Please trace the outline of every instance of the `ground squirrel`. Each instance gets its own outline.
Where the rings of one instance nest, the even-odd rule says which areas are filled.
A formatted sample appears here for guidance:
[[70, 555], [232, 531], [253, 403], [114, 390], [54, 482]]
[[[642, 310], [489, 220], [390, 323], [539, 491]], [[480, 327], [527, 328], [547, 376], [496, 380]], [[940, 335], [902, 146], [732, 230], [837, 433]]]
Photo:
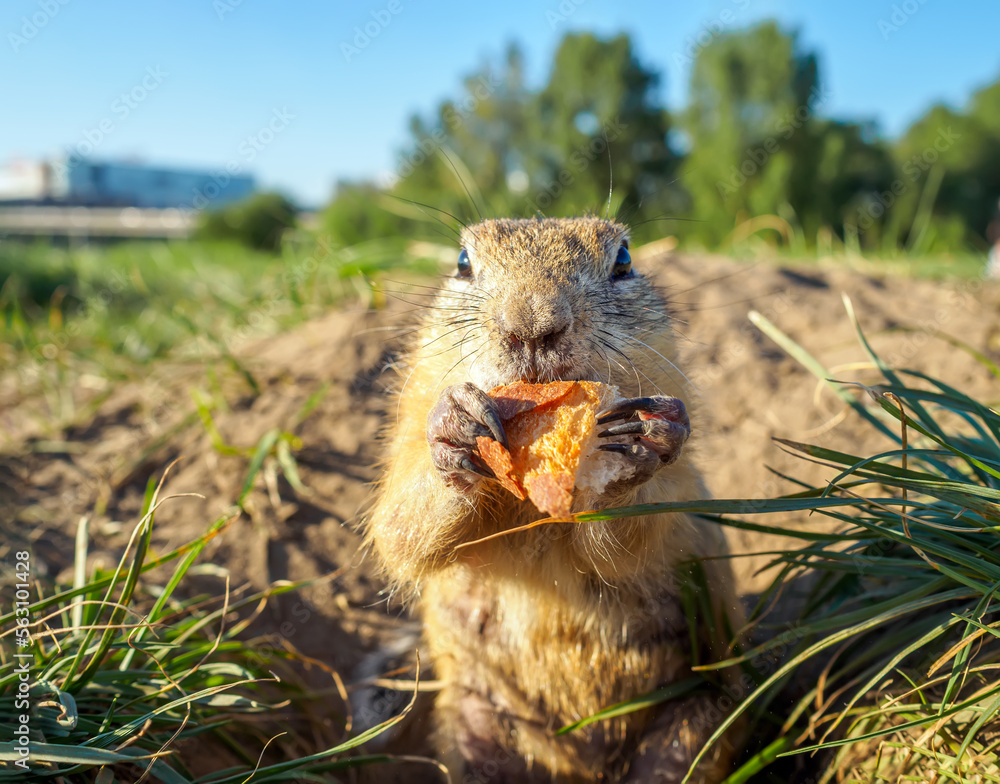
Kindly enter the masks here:
[[[666, 301], [631, 264], [626, 226], [594, 217], [560, 219], [487, 220], [462, 230], [456, 272], [428, 307], [408, 356], [390, 435], [386, 469], [367, 527], [368, 538], [393, 583], [410, 597], [423, 617], [427, 650], [442, 687], [435, 704], [437, 744], [456, 782], [589, 781], [681, 781], [696, 753], [732, 705], [734, 693], [705, 691], [556, 737], [558, 728], [613, 704], [691, 676], [693, 646], [704, 657], [725, 655], [725, 633], [706, 631], [734, 625], [739, 612], [726, 559], [702, 563], [713, 597], [693, 634], [686, 620], [677, 574], [678, 562], [727, 551], [719, 528], [680, 514], [545, 525], [458, 550], [456, 546], [544, 517], [530, 504], [499, 488], [475, 453], [476, 436], [505, 440], [495, 404], [485, 391], [517, 381], [593, 380], [617, 385], [625, 399], [607, 419], [607, 448], [633, 464], [632, 476], [598, 495], [579, 491], [574, 511], [704, 497], [701, 478], [681, 449], [690, 432], [681, 373], [676, 368], [676, 341]], [[724, 741], [713, 749], [692, 780], [717, 782], [728, 768], [732, 747]], [[667, 412], [665, 418], [637, 419], [636, 413]]]

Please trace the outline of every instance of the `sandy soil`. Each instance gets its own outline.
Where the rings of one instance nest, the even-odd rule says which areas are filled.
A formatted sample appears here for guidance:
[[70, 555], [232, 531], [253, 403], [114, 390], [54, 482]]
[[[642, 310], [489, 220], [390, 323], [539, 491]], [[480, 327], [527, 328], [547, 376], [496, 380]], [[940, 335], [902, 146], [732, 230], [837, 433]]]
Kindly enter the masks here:
[[[0, 452], [0, 524], [12, 543], [24, 536], [35, 538], [36, 557], [51, 574], [68, 574], [78, 518], [89, 514], [95, 541], [91, 558], [113, 563], [136, 519], [146, 481], [179, 457], [165, 488], [171, 493], [200, 493], [204, 498], [178, 498], [165, 505], [157, 516], [156, 549], [161, 550], [191, 540], [233, 505], [243, 485], [246, 459], [219, 454], [194, 414], [193, 388], [217, 401], [215, 423], [225, 443], [250, 448], [271, 428], [291, 429], [302, 441], [295, 454], [307, 494], [296, 493], [281, 476], [257, 483], [245, 514], [209, 546], [204, 560], [229, 569], [233, 583], [262, 588], [273, 580], [319, 577], [341, 569], [337, 577], [304, 590], [311, 620], [287, 626], [288, 608], [282, 600], [270, 605], [257, 630], [283, 633], [294, 646], [336, 668], [349, 681], [371, 667], [371, 653], [396, 640], [413, 641], [414, 627], [400, 608], [386, 604], [370, 565], [358, 551], [357, 525], [377, 472], [378, 433], [388, 420], [385, 390], [392, 378], [393, 336], [412, 317], [404, 304], [379, 312], [346, 309], [240, 351], [240, 357], [261, 386], [258, 396], [220, 361], [211, 377], [199, 365], [162, 365], [153, 377], [115, 389], [88, 422], [56, 436], [32, 434], [14, 405], [0, 415], [21, 436]], [[1000, 362], [1000, 284], [947, 284], [908, 280], [881, 280], [846, 270], [745, 264], [718, 257], [663, 255], [645, 259], [637, 252], [638, 264], [664, 287], [674, 303], [689, 376], [698, 388], [692, 443], [714, 496], [751, 499], [793, 490], [768, 468], [820, 482], [829, 472], [783, 453], [770, 439], [776, 436], [860, 452], [886, 447], [827, 390], [748, 321], [747, 312], [756, 309], [819, 358], [838, 380], [874, 381], [840, 296], [847, 293], [871, 342], [890, 364], [928, 372], [994, 405], [1000, 397], [997, 381], [969, 356], [930, 335], [934, 329], [957, 336]], [[740, 583], [748, 593], [760, 587], [760, 558], [738, 561]], [[732, 547], [741, 552], [771, 549], [776, 543], [759, 536], [731, 534]], [[308, 418], [295, 420], [304, 403], [326, 384], [328, 389]]]

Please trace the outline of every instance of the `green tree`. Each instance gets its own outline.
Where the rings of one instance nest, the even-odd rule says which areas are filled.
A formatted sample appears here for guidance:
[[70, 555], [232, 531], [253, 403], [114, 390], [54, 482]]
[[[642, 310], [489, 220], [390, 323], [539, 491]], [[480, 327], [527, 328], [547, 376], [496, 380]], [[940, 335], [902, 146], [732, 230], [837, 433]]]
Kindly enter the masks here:
[[529, 210], [552, 214], [568, 214], [601, 210], [613, 183], [615, 202], [630, 208], [641, 206], [648, 217], [659, 217], [662, 211], [673, 212], [681, 205], [680, 190], [672, 183], [679, 160], [667, 141], [671, 123], [658, 94], [660, 75], [640, 63], [626, 34], [605, 40], [588, 33], [565, 35], [557, 51], [548, 83], [533, 102], [533, 126], [536, 130], [535, 143], [523, 151], [521, 162], [532, 186], [528, 194]]
[[334, 246], [345, 247], [354, 245], [367, 240], [390, 238], [395, 239], [413, 237], [414, 223], [385, 208], [387, 195], [372, 183], [339, 182], [332, 202], [324, 209], [321, 220], [321, 228], [328, 242]]
[[234, 241], [249, 247], [273, 252], [279, 250], [284, 231], [295, 226], [297, 211], [295, 205], [282, 194], [270, 192], [262, 192], [220, 209], [206, 211], [201, 216], [196, 235], [200, 239]]
[[806, 244], [813, 242], [820, 229], [828, 228], [843, 233], [845, 224], [854, 231], [858, 213], [870, 205], [872, 197], [892, 184], [894, 169], [888, 147], [877, 140], [874, 126], [826, 119], [822, 116], [826, 96], [821, 87], [816, 56], [800, 48], [797, 37], [769, 21], [748, 29], [721, 34], [698, 52], [692, 72], [690, 107], [684, 116], [684, 127], [691, 141], [690, 152], [683, 165], [681, 180], [691, 195], [693, 223], [689, 232], [711, 246], [720, 243], [737, 225], [750, 218], [775, 214], [784, 219]]
[[462, 96], [442, 102], [431, 119], [414, 116], [411, 120], [412, 141], [398, 158], [395, 174], [397, 181], [391, 191], [397, 197], [425, 204], [429, 213], [441, 215], [449, 213], [467, 221], [475, 220], [481, 210], [484, 215], [510, 215], [516, 208], [518, 200], [518, 163], [521, 153], [530, 143], [529, 121], [531, 97], [524, 83], [523, 58], [519, 49], [513, 45], [508, 48], [501, 66], [490, 66], [464, 80]]
[[933, 106], [907, 130], [894, 149], [899, 181], [903, 187], [897, 202], [886, 210], [885, 230], [902, 245], [917, 250], [945, 249], [956, 250], [968, 247], [984, 247], [987, 226], [996, 213], [997, 201], [1000, 196], [1000, 81], [975, 92], [964, 111], [957, 111], [942, 105]]
[[411, 123], [413, 142], [400, 157], [394, 194], [467, 219], [478, 218], [472, 200], [485, 215], [561, 215], [604, 211], [613, 169], [614, 206], [642, 204], [647, 215], [678, 207], [679, 189], [671, 185], [678, 159], [668, 145], [669, 119], [657, 96], [658, 75], [638, 62], [627, 35], [605, 40], [590, 34], [569, 34], [560, 42], [546, 86], [535, 93], [525, 86], [523, 57], [517, 47], [510, 47], [500, 68], [489, 68], [465, 80], [463, 97], [444, 102], [430, 121], [417, 117]]
[[815, 56], [798, 51], [796, 37], [783, 32], [774, 22], [767, 22], [748, 30], [721, 34], [698, 52], [692, 71], [689, 107], [684, 117], [684, 128], [691, 141], [690, 151], [682, 168], [681, 179], [692, 198], [693, 233], [711, 245], [720, 242], [736, 223], [752, 216], [781, 212], [784, 206], [798, 200], [799, 173], [814, 117], [821, 101]]
[[[873, 124], [846, 122], [828, 117], [816, 57], [773, 21], [750, 28], [719, 34], [697, 53], [691, 76], [690, 104], [681, 122], [688, 152], [682, 159], [671, 147], [671, 118], [659, 99], [660, 75], [639, 61], [627, 35], [604, 39], [589, 33], [568, 33], [559, 44], [545, 85], [535, 91], [526, 84], [524, 57], [512, 44], [502, 59], [465, 79], [459, 95], [440, 104], [433, 113], [411, 118], [411, 141], [400, 153], [390, 185], [341, 183], [323, 221], [335, 244], [349, 245], [377, 237], [431, 238], [482, 216], [603, 213], [613, 175], [612, 212], [639, 223], [639, 241], [670, 231], [715, 247], [750, 218], [779, 215], [807, 245], [825, 230], [858, 239], [864, 249], [882, 251], [903, 247], [927, 251], [980, 245], [1000, 194], [1000, 82], [977, 92], [962, 112], [935, 106], [894, 145], [880, 139]], [[682, 215], [693, 221], [642, 226], [642, 219]], [[782, 223], [766, 219], [755, 225], [782, 227]]]
[[878, 140], [874, 126], [822, 119], [816, 119], [805, 136], [796, 171], [802, 175], [789, 199], [807, 241], [811, 241], [820, 229], [829, 228], [842, 235], [845, 230], [856, 234], [865, 246], [874, 247], [878, 245], [880, 234], [871, 227], [879, 225], [872, 214], [883, 195], [891, 192], [895, 171], [890, 150], [884, 142]]

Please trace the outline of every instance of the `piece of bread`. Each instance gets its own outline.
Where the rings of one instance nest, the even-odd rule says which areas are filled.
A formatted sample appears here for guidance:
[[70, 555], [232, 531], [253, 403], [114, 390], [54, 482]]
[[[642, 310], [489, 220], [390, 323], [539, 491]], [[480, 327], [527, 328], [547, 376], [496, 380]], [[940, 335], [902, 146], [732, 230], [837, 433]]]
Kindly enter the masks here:
[[617, 388], [596, 382], [582, 381], [560, 381], [547, 384], [516, 383], [491, 390], [488, 394], [495, 399], [511, 451], [492, 439], [481, 437], [476, 442], [483, 462], [492, 469], [501, 485], [520, 499], [530, 499], [539, 510], [553, 517], [566, 517], [570, 514], [575, 488], [585, 488], [601, 494], [611, 481], [623, 478], [633, 469], [619, 456], [598, 450], [596, 415], [610, 408], [618, 398]]

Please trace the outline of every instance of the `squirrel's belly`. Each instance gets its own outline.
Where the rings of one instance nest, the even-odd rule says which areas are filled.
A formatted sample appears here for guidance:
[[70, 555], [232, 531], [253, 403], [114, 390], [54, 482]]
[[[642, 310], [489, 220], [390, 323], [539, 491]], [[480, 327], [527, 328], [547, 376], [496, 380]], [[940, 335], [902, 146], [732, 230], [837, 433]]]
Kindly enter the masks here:
[[530, 712], [532, 720], [573, 721], [621, 700], [643, 694], [665, 682], [686, 676], [690, 661], [685, 646], [688, 637], [683, 612], [677, 598], [663, 593], [618, 592], [606, 585], [590, 585], [581, 575], [567, 576], [561, 585], [547, 586], [521, 578], [504, 578], [484, 569], [456, 563], [428, 580], [422, 598], [427, 643], [435, 665], [444, 679], [464, 689], [502, 701], [507, 709]]

